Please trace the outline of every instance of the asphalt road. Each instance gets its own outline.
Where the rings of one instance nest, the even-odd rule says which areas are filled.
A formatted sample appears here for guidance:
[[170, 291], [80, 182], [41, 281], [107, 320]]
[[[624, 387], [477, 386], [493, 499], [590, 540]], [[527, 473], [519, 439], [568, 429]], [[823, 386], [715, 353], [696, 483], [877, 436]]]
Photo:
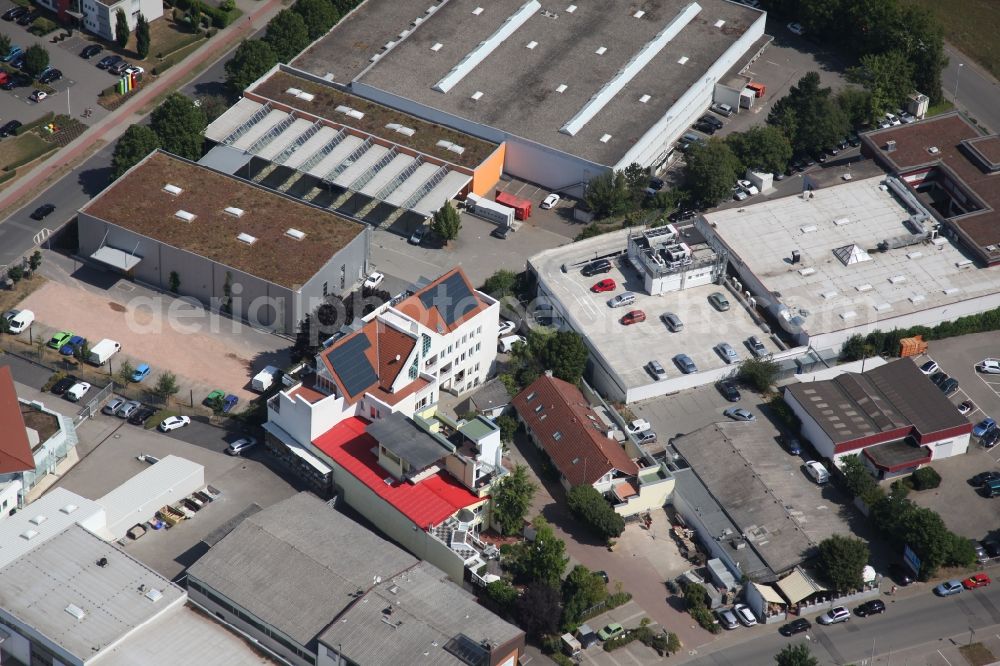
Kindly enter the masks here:
[[[895, 655], [894, 663], [939, 663], [916, 658], [925, 655], [932, 655], [968, 641], [972, 629], [976, 636], [992, 636], [1000, 623], [1000, 588], [986, 587], [945, 598], [934, 596], [929, 585], [921, 584], [913, 596], [899, 598], [885, 597], [888, 608], [884, 615], [867, 618], [852, 617], [847, 623], [826, 627], [815, 625], [809, 632], [790, 639], [779, 636], [776, 628], [767, 627], [760, 637], [710, 654], [698, 655], [686, 664], [710, 666], [757, 664], [773, 663], [773, 656], [789, 642], [806, 642], [821, 664], [868, 663], [874, 650], [875, 657]], [[889, 663], [879, 658], [875, 663]]]
[[[965, 55], [946, 44], [945, 50], [950, 62], [942, 73], [942, 85], [946, 96], [955, 101], [959, 107], [967, 110], [970, 115], [992, 132], [1000, 132], [1000, 84]], [[957, 89], [957, 99], [955, 95]]]

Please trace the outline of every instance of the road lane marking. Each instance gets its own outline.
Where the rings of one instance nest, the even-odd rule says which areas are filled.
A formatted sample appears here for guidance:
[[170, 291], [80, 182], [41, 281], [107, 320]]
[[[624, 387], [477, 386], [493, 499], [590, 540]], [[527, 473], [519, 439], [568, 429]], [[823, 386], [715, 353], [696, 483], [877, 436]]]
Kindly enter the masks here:
[[948, 665], [949, 666], [951, 666], [951, 662], [945, 657], [941, 651], [942, 650], [937, 650], [938, 653], [941, 657]]

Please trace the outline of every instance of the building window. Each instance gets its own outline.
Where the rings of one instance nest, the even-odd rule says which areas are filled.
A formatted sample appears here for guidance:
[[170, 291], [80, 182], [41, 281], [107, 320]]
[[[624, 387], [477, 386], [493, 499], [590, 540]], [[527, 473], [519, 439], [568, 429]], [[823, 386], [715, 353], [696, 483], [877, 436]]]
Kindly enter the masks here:
[[451, 354], [453, 350], [453, 345], [449, 345], [447, 349], [447, 354]]
[[553, 439], [556, 441], [560, 441], [562, 437], [562, 435], [560, 431], [556, 431], [553, 435]]
[[478, 352], [480, 351], [481, 347], [481, 343], [477, 343], [475, 347], [475, 351]]
[[328, 296], [328, 282], [324, 282], [322, 288], [322, 293], [324, 297]]
[[460, 362], [465, 360], [466, 356], [466, 352], [462, 352], [460, 356]]
[[376, 409], [373, 405], [370, 408], [370, 417], [374, 419], [375, 417], [376, 419]]
[[481, 334], [482, 330], [482, 326], [479, 326], [476, 331], [476, 334], [479, 335]]
[[422, 334], [422, 355], [426, 356], [429, 352], [431, 345], [431, 339], [427, 334]]
[[480, 365], [478, 362], [474, 367], [474, 371], [477, 372], [479, 371]]
[[538, 405], [534, 410], [535, 413], [539, 413], [543, 411], [544, 407], [543, 405]]
[[528, 402], [535, 398], [536, 394], [535, 392], [531, 392], [526, 396], [525, 401]]
[[464, 334], [461, 340], [461, 343], [464, 344], [466, 343], [468, 336]]
[[411, 365], [408, 372], [409, 379], [414, 380], [418, 377], [418, 360], [414, 358], [414, 362]]
[[340, 271], [340, 290], [344, 290], [346, 286], [346, 265], [342, 265]]

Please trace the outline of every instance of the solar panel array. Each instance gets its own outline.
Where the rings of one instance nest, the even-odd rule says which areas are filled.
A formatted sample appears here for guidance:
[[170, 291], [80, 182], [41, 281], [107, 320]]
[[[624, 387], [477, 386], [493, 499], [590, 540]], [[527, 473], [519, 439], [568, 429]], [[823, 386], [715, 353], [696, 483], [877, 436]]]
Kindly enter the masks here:
[[433, 288], [427, 290], [420, 294], [419, 298], [426, 309], [437, 308], [447, 325], [451, 326], [465, 314], [478, 306], [478, 301], [459, 272], [455, 272]]
[[356, 334], [341, 345], [329, 351], [327, 357], [334, 371], [339, 377], [349, 395], [354, 396], [359, 394], [378, 381], [378, 376], [365, 355], [365, 351], [372, 345], [364, 334]]
[[443, 646], [445, 651], [447, 651], [468, 666], [488, 666], [490, 659], [490, 651], [482, 645], [466, 635], [461, 633], [452, 638]]

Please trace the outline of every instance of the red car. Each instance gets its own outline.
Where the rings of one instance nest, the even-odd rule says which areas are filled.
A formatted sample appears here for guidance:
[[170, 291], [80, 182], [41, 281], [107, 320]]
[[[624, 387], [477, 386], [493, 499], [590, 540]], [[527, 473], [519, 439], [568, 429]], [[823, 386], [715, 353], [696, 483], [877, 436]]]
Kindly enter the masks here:
[[595, 284], [591, 287], [592, 292], [597, 293], [614, 291], [616, 288], [616, 282], [612, 279], [608, 278], [600, 281]]
[[990, 577], [985, 573], [977, 573], [962, 581], [962, 584], [964, 588], [969, 590], [990, 585], [991, 581]]
[[640, 310], [629, 311], [621, 320], [621, 323], [626, 326], [645, 321], [646, 317], [645, 313]]

